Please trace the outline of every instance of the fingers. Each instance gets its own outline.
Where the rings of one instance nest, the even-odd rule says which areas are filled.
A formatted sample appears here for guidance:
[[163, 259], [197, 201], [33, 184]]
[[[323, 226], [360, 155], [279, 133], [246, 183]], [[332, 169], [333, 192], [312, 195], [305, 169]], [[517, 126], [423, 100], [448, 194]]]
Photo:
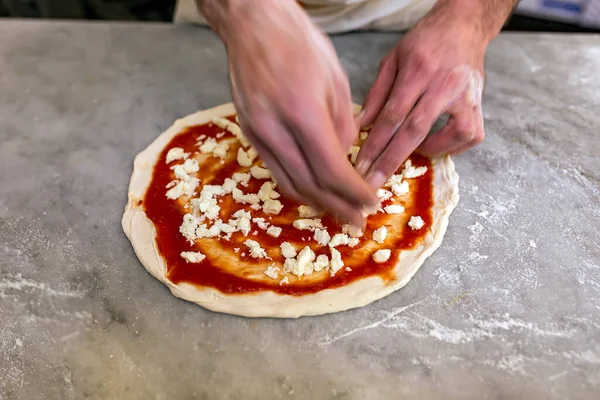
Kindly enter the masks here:
[[[286, 114], [282, 117], [289, 125], [289, 129], [294, 131], [294, 136], [302, 151], [315, 180], [320, 188], [346, 200], [358, 209], [365, 206], [369, 207], [378, 203], [375, 194], [347, 160], [347, 155], [336, 135], [333, 121], [325, 107], [318, 107], [318, 102], [304, 101], [302, 106], [297, 106], [292, 109], [282, 110]], [[352, 121], [347, 122], [353, 125]], [[313, 104], [317, 104], [316, 108]]]
[[330, 94], [330, 104], [329, 109], [331, 110], [334, 123], [335, 130], [341, 144], [343, 152], [346, 152], [355, 141], [359, 131], [353, 115], [353, 108], [349, 83], [346, 76], [343, 73], [334, 89]]
[[370, 134], [366, 141], [363, 145], [357, 159], [356, 167], [358, 172], [364, 176], [372, 169], [374, 163], [383, 152], [411, 111], [424, 91], [428, 82], [428, 77], [425, 73], [408, 71], [398, 76], [391, 91], [390, 95], [376, 119]]
[[282, 193], [287, 198], [300, 203], [303, 199], [296, 189], [291, 179], [287, 174], [284, 168], [276, 157], [260, 140], [248, 126], [242, 126], [243, 131], [259, 153], [262, 160], [271, 172], [278, 186], [278, 191]]
[[363, 128], [372, 125], [376, 118], [380, 113], [391, 93], [397, 73], [397, 64], [395, 58], [395, 51], [381, 61], [376, 79], [366, 96], [364, 101], [362, 110], [359, 114], [358, 119], [360, 127]]
[[398, 168], [419, 145], [426, 137], [437, 119], [464, 90], [464, 85], [463, 81], [449, 77], [432, 82], [432, 86], [421, 97], [404, 122], [378, 157], [373, 163], [366, 178], [372, 187], [380, 187]]
[[431, 157], [438, 156], [444, 154], [457, 154], [465, 151], [477, 145], [483, 141], [485, 134], [484, 129], [483, 118], [480, 101], [473, 101], [470, 88], [464, 94], [464, 96], [457, 101], [447, 110], [450, 115], [448, 122], [445, 126], [433, 135], [427, 138], [419, 147], [419, 151]]
[[[256, 143], [257, 150], [265, 162], [269, 166], [283, 193], [291, 195], [297, 202], [310, 205], [318, 209], [322, 209], [335, 216], [361, 226], [365, 220], [360, 212], [360, 207], [335, 193], [320, 186], [296, 142], [287, 129], [270, 116], [253, 117], [256, 129], [260, 133], [260, 139]], [[344, 158], [343, 163], [348, 164]]]

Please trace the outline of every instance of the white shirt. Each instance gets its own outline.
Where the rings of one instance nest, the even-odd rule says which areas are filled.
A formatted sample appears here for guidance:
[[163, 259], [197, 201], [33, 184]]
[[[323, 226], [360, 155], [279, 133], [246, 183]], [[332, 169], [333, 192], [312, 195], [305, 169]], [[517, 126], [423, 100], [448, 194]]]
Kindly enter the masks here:
[[[333, 33], [370, 29], [381, 30], [408, 30], [432, 8], [437, 0], [300, 0], [301, 4], [316, 25], [320, 27], [324, 32]], [[192, 22], [205, 24], [204, 18], [199, 13], [194, 0], [178, 0], [174, 18], [174, 22]]]

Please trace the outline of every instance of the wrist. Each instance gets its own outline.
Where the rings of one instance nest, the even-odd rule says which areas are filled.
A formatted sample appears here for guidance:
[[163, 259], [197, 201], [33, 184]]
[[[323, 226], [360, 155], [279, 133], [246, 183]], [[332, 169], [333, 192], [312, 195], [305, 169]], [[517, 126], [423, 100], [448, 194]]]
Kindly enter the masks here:
[[441, 24], [447, 24], [460, 27], [462, 31], [468, 31], [472, 37], [486, 47], [501, 30], [517, 0], [438, 0], [435, 6], [424, 19], [430, 23]]
[[231, 35], [232, 27], [238, 26], [242, 22], [242, 18], [249, 10], [254, 2], [251, 0], [196, 0], [199, 11], [203, 14], [208, 24], [222, 40], [226, 44]]

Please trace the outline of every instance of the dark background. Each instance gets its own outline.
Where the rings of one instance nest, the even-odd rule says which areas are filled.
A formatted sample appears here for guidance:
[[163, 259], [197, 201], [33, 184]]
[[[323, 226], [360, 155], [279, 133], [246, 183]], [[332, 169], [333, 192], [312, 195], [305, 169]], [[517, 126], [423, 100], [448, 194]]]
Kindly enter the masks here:
[[[0, 17], [41, 18], [56, 18], [133, 21], [171, 21], [175, 6], [175, 0], [0, 0]], [[513, 15], [504, 30], [564, 32], [600, 32], [600, 30], [585, 28], [574, 25], [515, 15]]]

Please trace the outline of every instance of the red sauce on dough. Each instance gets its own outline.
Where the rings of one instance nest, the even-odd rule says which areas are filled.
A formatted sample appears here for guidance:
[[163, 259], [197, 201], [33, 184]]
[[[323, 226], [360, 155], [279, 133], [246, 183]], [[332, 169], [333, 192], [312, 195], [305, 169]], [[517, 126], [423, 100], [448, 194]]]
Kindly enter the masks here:
[[[231, 274], [215, 265], [207, 257], [202, 263], [189, 263], [180, 256], [181, 251], [195, 251], [179, 231], [184, 213], [175, 201], [167, 199], [165, 186], [174, 179], [171, 166], [177, 163], [165, 164], [165, 158], [168, 150], [174, 147], [181, 147], [190, 152], [198, 151], [196, 143], [201, 134], [210, 137], [222, 137], [223, 129], [211, 124], [189, 127], [173, 138], [160, 155], [154, 170], [151, 184], [143, 201], [145, 212], [156, 228], [158, 249], [167, 264], [168, 278], [175, 283], [185, 282], [201, 286], [214, 288], [225, 293], [241, 293], [268, 290], [283, 294], [300, 295], [317, 292], [324, 289], [339, 287], [366, 277], [377, 276], [388, 282], [395, 279], [394, 267], [404, 250], [413, 248], [422, 241], [432, 224], [433, 188], [433, 173], [430, 162], [427, 158], [414, 154], [410, 157], [414, 166], [428, 166], [427, 174], [410, 180], [411, 192], [417, 200], [404, 212], [408, 215], [420, 215], [426, 224], [419, 230], [405, 229], [402, 237], [394, 241], [387, 239], [384, 247], [393, 249], [389, 260], [381, 264], [375, 263], [370, 256], [360, 266], [353, 265], [351, 271], [341, 270], [334, 276], [321, 281], [304, 283], [300, 280], [290, 281], [290, 285], [279, 285], [279, 279], [271, 282], [253, 280]], [[290, 226], [284, 229], [278, 239], [268, 235], [253, 224], [253, 230], [247, 238], [258, 241], [269, 253], [270, 248], [277, 249], [282, 242], [314, 244], [312, 232], [298, 230]], [[359, 245], [354, 248], [343, 246], [336, 247], [344, 261], [352, 259], [354, 252], [359, 252], [363, 242], [371, 239], [373, 230], [378, 228], [387, 215], [379, 213], [368, 218], [367, 227]], [[218, 171], [207, 177], [202, 177], [202, 168], [198, 176], [203, 184], [222, 184], [225, 178], [240, 170], [234, 156], [232, 161], [220, 166]], [[233, 255], [234, 248], [241, 248], [237, 254], [243, 261], [265, 264], [265, 260], [255, 260], [249, 257], [247, 248], [239, 243], [221, 241]], [[221, 197], [221, 219], [226, 222], [231, 214], [241, 207], [228, 196]], [[325, 216], [321, 220], [330, 233], [340, 231], [337, 224], [331, 217]], [[242, 187], [244, 193], [256, 193], [263, 182], [252, 178], [247, 188]], [[282, 213], [295, 208], [299, 205], [280, 196], [279, 200], [284, 206]], [[280, 218], [244, 207], [251, 211], [252, 217]], [[327, 247], [313, 247], [316, 254], [330, 254]], [[278, 253], [272, 253], [273, 262], [284, 262]], [[242, 233], [234, 233], [231, 239], [239, 238]], [[233, 147], [228, 151], [237, 153], [237, 147]], [[219, 159], [213, 157], [214, 163], [220, 163]], [[252, 236], [255, 228], [259, 232]]]

